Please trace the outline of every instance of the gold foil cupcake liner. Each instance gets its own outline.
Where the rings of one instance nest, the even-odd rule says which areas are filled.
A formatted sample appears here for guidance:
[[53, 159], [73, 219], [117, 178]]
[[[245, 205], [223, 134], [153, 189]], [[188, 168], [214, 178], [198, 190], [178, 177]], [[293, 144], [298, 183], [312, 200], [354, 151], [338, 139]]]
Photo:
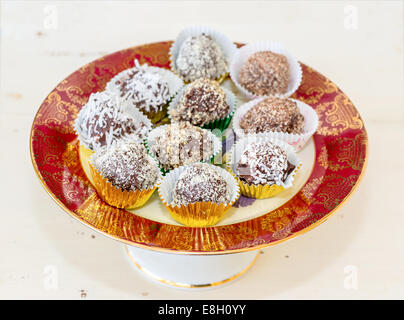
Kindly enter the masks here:
[[81, 143], [79, 141], [79, 157], [83, 171], [84, 171], [87, 177], [90, 181], [93, 186], [94, 184], [90, 170], [90, 160], [91, 156], [95, 153], [91, 149], [87, 148]]
[[[316, 131], [318, 127], [318, 116], [316, 112], [313, 108], [301, 101], [295, 99], [287, 98], [287, 99], [295, 102], [300, 112], [304, 118], [304, 129], [302, 134], [292, 134], [281, 132], [274, 132], [270, 131], [258, 134], [263, 135], [284, 141], [293, 147], [295, 151], [299, 151], [308, 141]], [[243, 129], [240, 127], [240, 123], [244, 115], [257, 104], [267, 97], [260, 97], [246, 103], [240, 106], [236, 111], [233, 117], [233, 124], [232, 122], [233, 129], [237, 137], [241, 138], [246, 136], [249, 134], [245, 134]]]
[[[235, 44], [228, 37], [212, 28], [207, 26], [196, 26], [191, 26], [184, 29], [180, 32], [170, 48], [169, 53], [170, 68], [177, 75], [182, 78], [178, 73], [175, 67], [175, 61], [183, 42], [189, 37], [205, 34], [211, 36], [215, 42], [219, 44], [224, 54], [227, 58], [228, 62], [228, 67], [226, 71], [215, 79], [212, 79], [221, 83], [226, 79], [229, 74], [229, 67], [233, 57], [235, 55], [237, 48]], [[183, 79], [185, 83], [190, 83], [189, 79]]]
[[[260, 185], [248, 184], [239, 179], [229, 166], [227, 170], [234, 176], [238, 183], [240, 188], [240, 193], [245, 196], [251, 198], [260, 199], [264, 199], [271, 198], [281, 192], [286, 189], [282, 186], [274, 184], [275, 185]], [[294, 177], [300, 168], [300, 166], [295, 168], [292, 173]]]
[[94, 182], [94, 186], [97, 192], [101, 199], [110, 205], [118, 208], [125, 209], [133, 209], [138, 208], [144, 205], [151, 196], [158, 186], [155, 185], [148, 189], [144, 190], [140, 190], [132, 191], [122, 190], [114, 186], [105, 178], [101, 174], [98, 170], [94, 168], [91, 162], [89, 165], [90, 169], [90, 173]]
[[159, 195], [164, 205], [175, 220], [184, 225], [191, 227], [206, 227], [215, 225], [223, 218], [225, 214], [232, 206], [239, 197], [240, 195], [238, 183], [232, 175], [222, 168], [212, 165], [213, 168], [218, 171], [221, 175], [229, 184], [232, 196], [230, 201], [226, 203], [199, 202], [186, 205], [178, 206], [171, 205], [172, 199], [172, 192], [181, 173], [185, 171], [190, 165], [186, 165], [175, 169], [169, 172], [162, 180], [158, 187]]
[[[275, 138], [260, 134], [256, 134], [254, 135], [248, 135], [236, 142], [226, 156], [226, 168], [236, 179], [239, 185], [241, 194], [248, 197], [258, 199], [264, 199], [272, 197], [278, 194], [284, 190], [293, 186], [294, 177], [302, 165], [292, 147], [285, 142]], [[256, 142], [266, 142], [268, 141], [282, 148], [287, 154], [288, 161], [295, 166], [294, 170], [290, 173], [284, 182], [280, 184], [273, 184], [259, 185], [249, 184], [241, 180], [236, 173], [236, 167], [245, 148], [250, 144]]]
[[186, 206], [177, 207], [173, 207], [165, 204], [165, 206], [170, 213], [173, 218], [178, 222], [184, 225], [191, 227], [203, 227], [212, 226], [218, 223], [223, 217], [227, 211], [231, 208], [233, 203], [227, 205], [208, 202], [200, 202], [198, 203], [190, 204]]
[[94, 168], [91, 163], [91, 157], [95, 152], [85, 147], [84, 145], [80, 144], [79, 147], [79, 156], [82, 168], [88, 178], [96, 190], [101, 199], [107, 203], [118, 208], [133, 209], [143, 206], [151, 196], [157, 187], [158, 182], [150, 189], [135, 191], [123, 191], [113, 186], [107, 179], [103, 178], [99, 171]]

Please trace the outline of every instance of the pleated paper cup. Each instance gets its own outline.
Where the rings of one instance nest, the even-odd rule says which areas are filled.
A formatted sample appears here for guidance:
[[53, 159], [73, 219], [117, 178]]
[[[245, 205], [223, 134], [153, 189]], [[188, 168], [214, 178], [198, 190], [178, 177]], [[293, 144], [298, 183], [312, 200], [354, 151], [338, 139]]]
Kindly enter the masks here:
[[[143, 69], [147, 72], [157, 73], [167, 82], [169, 89], [170, 98], [166, 102], [166, 104], [160, 107], [159, 110], [155, 111], [151, 109], [149, 111], [145, 110], [139, 110], [144, 114], [150, 119], [152, 123], [156, 123], [162, 120], [167, 114], [168, 104], [171, 100], [177, 93], [183, 87], [184, 83], [180, 77], [173, 72], [169, 70], [157, 67], [144, 64], [145, 65], [140, 66], [137, 60], [135, 60], [135, 67], [127, 69], [119, 73], [115, 76], [108, 82], [106, 86], [106, 90], [115, 94], [120, 97], [121, 95], [120, 87], [115, 83], [118, 81], [123, 81], [127, 79], [129, 75], [134, 69], [139, 67]], [[130, 98], [122, 98], [129, 102], [132, 106], [132, 107], [137, 109], [137, 107], [132, 103]]]
[[[175, 168], [181, 166], [179, 162], [179, 157], [175, 163], [171, 163], [165, 164], [161, 163], [154, 153], [153, 154], [152, 148], [156, 143], [156, 139], [164, 134], [164, 130], [169, 124], [167, 125], [162, 125], [153, 129], [149, 134], [145, 142], [146, 149], [148, 150], [149, 155], [153, 157], [159, 164], [159, 167], [163, 174], [164, 175], [168, 173], [172, 169], [167, 169], [167, 165], [171, 166]], [[222, 144], [218, 137], [208, 130], [206, 129], [201, 129], [206, 131], [210, 140], [211, 140], [213, 145], [212, 152], [207, 156], [203, 159], [199, 161], [208, 163], [213, 161], [217, 155], [221, 153], [222, 149]], [[190, 162], [185, 164], [191, 164]]]
[[180, 206], [172, 205], [172, 196], [175, 185], [180, 176], [190, 165], [182, 166], [170, 171], [162, 180], [158, 187], [158, 192], [163, 203], [173, 218], [173, 219], [182, 224], [191, 227], [203, 227], [212, 226], [218, 223], [239, 197], [240, 195], [238, 183], [230, 173], [219, 167], [211, 165], [227, 182], [230, 188], [231, 194], [231, 198], [229, 202], [225, 203], [199, 202]]
[[[296, 154], [291, 146], [285, 142], [275, 138], [260, 134], [253, 135], [249, 135], [242, 138], [235, 143], [232, 148], [226, 156], [226, 168], [236, 179], [239, 185], [241, 194], [250, 198], [263, 199], [272, 197], [278, 194], [284, 190], [292, 187], [293, 185], [295, 175], [302, 165]], [[288, 161], [295, 166], [294, 170], [289, 174], [285, 181], [278, 184], [257, 184], [259, 185], [249, 184], [240, 179], [237, 174], [237, 166], [244, 151], [249, 144], [262, 142], [270, 142], [282, 148], [287, 154]]]
[[[314, 109], [308, 105], [301, 101], [289, 98], [287, 99], [293, 101], [297, 104], [297, 106], [300, 112], [304, 118], [304, 128], [302, 134], [291, 134], [282, 132], [268, 131], [260, 134], [275, 138], [286, 142], [292, 146], [296, 152], [300, 151], [316, 131], [318, 127], [318, 116]], [[240, 123], [244, 115], [252, 108], [257, 104], [268, 97], [260, 97], [242, 105], [238, 108], [233, 117], [233, 129], [237, 137], [240, 138], [244, 137], [249, 134], [255, 134], [252, 132], [246, 134], [242, 128], [240, 127]]]
[[[236, 45], [229, 38], [223, 34], [210, 27], [206, 26], [191, 26], [184, 29], [178, 34], [177, 38], [172, 45], [169, 51], [170, 67], [173, 72], [178, 73], [176, 66], [176, 61], [181, 47], [185, 40], [189, 38], [189, 37], [198, 36], [203, 34], [208, 35], [220, 46], [223, 52], [227, 59], [228, 65], [229, 66], [235, 53], [237, 49]], [[219, 75], [216, 79], [211, 80], [217, 80], [220, 84], [227, 76], [229, 71], [228, 67], [225, 72]], [[197, 79], [182, 78], [187, 83]]]
[[135, 209], [140, 207], [144, 205], [148, 200], [156, 189], [159, 182], [160, 182], [161, 176], [157, 179], [155, 184], [151, 187], [147, 189], [141, 190], [123, 190], [112, 185], [110, 181], [102, 176], [101, 172], [94, 167], [90, 160], [89, 166], [90, 170], [90, 174], [95, 188], [97, 192], [101, 199], [110, 205], [118, 208], [125, 209]]
[[[221, 87], [224, 91], [226, 95], [226, 101], [230, 108], [227, 117], [213, 121], [202, 126], [202, 128], [211, 130], [218, 129], [222, 131], [226, 130], [229, 125], [237, 107], [237, 99], [234, 93], [230, 90], [224, 87]], [[187, 89], [191, 84], [187, 84], [180, 90], [170, 103], [168, 109], [168, 116], [172, 123], [176, 121], [172, 120], [171, 111], [177, 107], [179, 103], [182, 96]]]
[[241, 85], [239, 81], [239, 74], [243, 65], [246, 63], [250, 56], [257, 52], [268, 51], [275, 53], [284, 55], [287, 59], [289, 66], [290, 73], [288, 87], [287, 91], [282, 94], [273, 94], [273, 96], [284, 97], [289, 97], [299, 88], [302, 78], [302, 71], [299, 63], [294, 56], [289, 53], [281, 44], [269, 41], [262, 41], [264, 42], [259, 42], [248, 44], [238, 49], [234, 55], [230, 65], [230, 77], [240, 91], [249, 99], [253, 99], [259, 96], [248, 90]]

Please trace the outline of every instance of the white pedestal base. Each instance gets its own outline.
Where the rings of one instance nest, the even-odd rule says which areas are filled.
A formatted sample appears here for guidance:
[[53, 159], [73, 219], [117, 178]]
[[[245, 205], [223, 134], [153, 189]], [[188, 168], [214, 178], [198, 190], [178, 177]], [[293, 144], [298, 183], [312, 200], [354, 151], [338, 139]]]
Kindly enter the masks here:
[[237, 278], [246, 272], [254, 263], [259, 255], [259, 251], [254, 251], [242, 253], [219, 255], [188, 255], [164, 253], [153, 251], [125, 245], [125, 249], [131, 261], [142, 272], [157, 281], [163, 284], [183, 288], [203, 288], [215, 286], [226, 283]]

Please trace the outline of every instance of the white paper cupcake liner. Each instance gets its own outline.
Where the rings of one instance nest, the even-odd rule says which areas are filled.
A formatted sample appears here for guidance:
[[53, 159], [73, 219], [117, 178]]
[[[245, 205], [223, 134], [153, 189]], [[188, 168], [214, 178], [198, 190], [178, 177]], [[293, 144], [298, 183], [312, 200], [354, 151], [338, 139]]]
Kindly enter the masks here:
[[[133, 108], [128, 102], [121, 100], [116, 96], [116, 108], [120, 110], [127, 115], [131, 116], [135, 121], [135, 125], [139, 127], [142, 122], [145, 125], [143, 134], [145, 138], [140, 139], [134, 134], [128, 134], [118, 139], [114, 139], [107, 144], [108, 147], [114, 144], [119, 140], [123, 140], [138, 141], [143, 142], [146, 138], [148, 133], [152, 128], [152, 124], [150, 120], [141, 112], [137, 108]], [[83, 112], [79, 112], [79, 114], [75, 121], [74, 126], [74, 130], [78, 137], [78, 139], [83, 146], [88, 149], [93, 149], [95, 148], [90, 148], [91, 140], [87, 127], [82, 124], [86, 119], [92, 115]], [[96, 94], [102, 94], [103, 92], [99, 93], [93, 93]]]
[[[159, 74], [168, 84], [170, 97], [166, 102], [167, 103], [177, 94], [179, 90], [183, 87], [184, 83], [181, 78], [171, 71], [169, 70], [153, 66], [150, 66], [146, 64], [140, 65], [140, 67], [147, 71]], [[116, 84], [117, 81], [122, 81], [128, 78], [128, 74], [132, 73], [132, 70], [139, 67], [139, 63], [135, 59], [135, 67], [127, 69], [119, 73], [110, 80], [106, 85], [106, 90], [115, 94], [120, 97], [121, 93], [119, 85]], [[130, 102], [130, 99], [124, 99]], [[160, 111], [158, 110], [149, 110], [152, 111]]]
[[[209, 35], [221, 48], [227, 59], [229, 67], [237, 48], [236, 45], [228, 37], [212, 28], [207, 26], [200, 26], [196, 25], [185, 28], [181, 31], [172, 45], [169, 51], [170, 63], [170, 69], [177, 73], [176, 68], [176, 61], [181, 47], [184, 41], [188, 38], [193, 36], [197, 36], [202, 34]], [[229, 71], [228, 67], [225, 73], [219, 74], [216, 80], [225, 76]], [[187, 82], [194, 80], [192, 79], [183, 79]]]
[[[230, 108], [229, 113], [226, 117], [233, 116], [235, 111], [237, 107], [238, 101], [234, 93], [230, 90], [226, 88], [221, 86], [221, 87], [224, 91], [226, 95], [226, 101]], [[182, 88], [180, 90], [170, 103], [168, 109], [168, 116], [171, 122], [175, 122], [172, 118], [171, 114], [171, 110], [176, 108], [184, 92], [190, 85], [189, 83]], [[219, 120], [221, 119], [216, 119]]]
[[275, 53], [284, 55], [286, 57], [289, 64], [290, 74], [287, 93], [281, 94], [273, 94], [273, 96], [284, 97], [289, 97], [297, 90], [301, 83], [302, 77], [302, 71], [299, 62], [279, 43], [267, 41], [263, 41], [245, 45], [237, 50], [233, 57], [230, 67], [230, 76], [237, 87], [247, 98], [252, 99], [259, 96], [244, 88], [238, 81], [241, 68], [252, 54], [263, 51], [270, 51]]
[[[166, 205], [171, 206], [172, 200], [173, 202], [172, 196], [175, 185], [181, 173], [191, 166], [189, 165], [184, 165], [186, 166], [181, 166], [172, 170], [167, 174], [163, 177], [158, 187], [158, 191], [161, 199]], [[230, 201], [226, 204], [231, 204], [235, 202], [238, 198], [240, 194], [239, 187], [238, 183], [234, 177], [228, 172], [226, 170], [214, 165], [210, 165], [213, 169], [217, 171], [225, 180], [228, 184], [230, 189], [231, 197]]]
[[237, 172], [236, 168], [244, 151], [248, 145], [253, 143], [270, 142], [282, 148], [287, 154], [287, 160], [296, 167], [289, 175], [284, 182], [280, 182], [278, 185], [286, 189], [292, 187], [295, 175], [297, 170], [301, 168], [302, 163], [297, 156], [292, 146], [285, 142], [275, 137], [273, 137], [263, 134], [252, 134], [243, 137], [234, 144], [229, 152], [226, 156], [226, 166], [231, 169], [237, 176]]
[[[202, 130], [206, 131], [208, 135], [213, 144], [213, 148], [212, 152], [209, 156], [205, 158], [198, 162], [209, 162], [215, 158], [222, 150], [222, 144], [218, 137], [211, 132], [209, 130], [200, 128]], [[165, 125], [163, 125], [155, 128], [149, 132], [149, 134], [146, 140], [146, 144], [149, 151], [149, 154], [153, 157], [158, 161], [158, 160], [153, 153], [151, 149], [151, 148], [155, 143], [156, 138], [162, 135], [165, 127], [169, 126], [169, 124]], [[166, 172], [168, 170], [162, 169]]]
[[[296, 102], [300, 112], [304, 118], [304, 129], [303, 134], [292, 134], [281, 132], [277, 132], [269, 131], [262, 134], [276, 138], [286, 142], [294, 147], [295, 150], [298, 151], [302, 148], [316, 131], [318, 126], [318, 116], [314, 109], [308, 105], [298, 100], [287, 98], [295, 102]], [[253, 107], [258, 103], [267, 98], [266, 97], [262, 97], [253, 100], [240, 106], [235, 113], [233, 119], [233, 129], [237, 137], [242, 137], [246, 136], [243, 129], [240, 126], [240, 122], [243, 116]]]

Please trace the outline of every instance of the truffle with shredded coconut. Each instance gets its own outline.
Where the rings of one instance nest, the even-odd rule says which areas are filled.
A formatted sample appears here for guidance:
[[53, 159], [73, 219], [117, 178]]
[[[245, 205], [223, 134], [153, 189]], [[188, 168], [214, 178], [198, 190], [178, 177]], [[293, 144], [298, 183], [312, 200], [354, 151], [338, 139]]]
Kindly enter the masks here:
[[166, 125], [164, 127], [153, 129], [158, 130], [159, 134], [151, 142], [149, 138], [149, 148], [152, 155], [156, 157], [163, 169], [167, 171], [182, 165], [184, 165], [209, 159], [213, 154], [213, 141], [212, 141], [208, 131], [192, 125], [186, 122], [179, 122]]
[[177, 106], [171, 110], [171, 116], [174, 121], [186, 121], [197, 126], [203, 126], [216, 120], [222, 119], [228, 116], [230, 108], [226, 100], [226, 94], [225, 92], [216, 81], [205, 78], [200, 78], [189, 85], [184, 91]]
[[172, 94], [168, 83], [158, 71], [145, 65], [140, 66], [138, 61], [135, 59], [135, 67], [123, 71], [113, 78], [107, 85], [107, 89], [118, 93], [121, 98], [130, 102], [133, 106], [146, 113], [160, 111], [167, 104], [170, 99]]
[[136, 118], [125, 111], [125, 107], [119, 99], [113, 95], [106, 92], [99, 92], [91, 95], [88, 102], [82, 108], [75, 122], [75, 129], [81, 143], [92, 150], [115, 144], [117, 140], [122, 139], [139, 140], [143, 140], [146, 136], [151, 126], [147, 118], [143, 119], [139, 112], [140, 118]]
[[92, 162], [94, 166], [100, 173], [104, 177], [114, 186], [122, 190], [132, 191], [149, 189], [155, 185], [159, 177], [159, 169], [156, 162], [152, 157], [148, 155], [146, 149], [143, 144], [135, 142], [126, 142], [122, 141], [109, 148], [100, 148], [92, 157]]
[[228, 61], [221, 47], [213, 40], [211, 36], [202, 33], [201, 35], [189, 37], [182, 43], [175, 61], [175, 69], [185, 81], [193, 81], [199, 78], [203, 77], [211, 79], [216, 79], [225, 74], [228, 68]]
[[293, 100], [274, 97], [268, 97], [258, 103], [243, 115], [240, 122], [240, 126], [246, 134], [251, 133], [261, 133], [270, 131], [279, 132], [283, 132], [291, 134], [302, 134], [304, 130], [304, 118], [296, 104]]
[[260, 51], [251, 55], [241, 68], [238, 80], [241, 85], [249, 91], [258, 96], [287, 93], [290, 74], [289, 65], [286, 57], [283, 55], [268, 51]]
[[182, 172], [175, 184], [173, 191], [173, 200], [171, 204], [175, 206], [187, 205], [191, 203], [201, 202], [224, 203], [230, 202], [231, 198], [231, 191], [228, 183], [212, 165], [205, 163], [197, 163], [192, 165]]
[[269, 184], [270, 185], [277, 184], [279, 185], [286, 180], [289, 175], [296, 167], [288, 161], [287, 154], [282, 148], [268, 141], [266, 142], [258, 142], [250, 144], [245, 148], [237, 164], [236, 173], [240, 179], [250, 184], [261, 185]]

